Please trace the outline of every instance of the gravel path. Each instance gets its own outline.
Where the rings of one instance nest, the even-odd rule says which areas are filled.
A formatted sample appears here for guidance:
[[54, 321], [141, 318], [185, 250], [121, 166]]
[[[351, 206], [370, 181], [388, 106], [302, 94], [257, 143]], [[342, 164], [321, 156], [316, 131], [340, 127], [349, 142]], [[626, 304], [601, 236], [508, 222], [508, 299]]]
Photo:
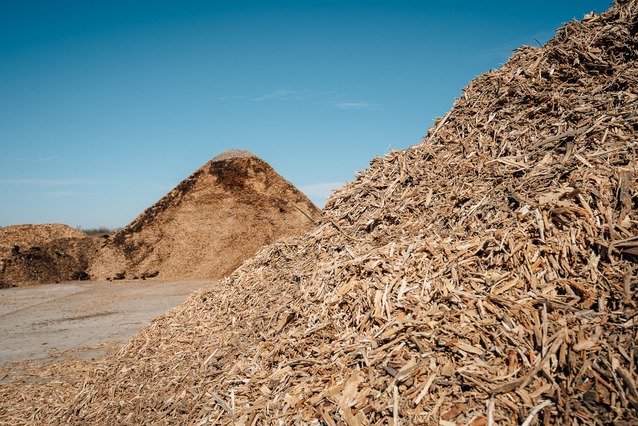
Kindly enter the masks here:
[[0, 290], [0, 365], [29, 359], [47, 361], [60, 352], [112, 342], [125, 342], [150, 321], [167, 310], [178, 305], [196, 290], [211, 288], [215, 281], [136, 281], [132, 282], [78, 282], [6, 289]]

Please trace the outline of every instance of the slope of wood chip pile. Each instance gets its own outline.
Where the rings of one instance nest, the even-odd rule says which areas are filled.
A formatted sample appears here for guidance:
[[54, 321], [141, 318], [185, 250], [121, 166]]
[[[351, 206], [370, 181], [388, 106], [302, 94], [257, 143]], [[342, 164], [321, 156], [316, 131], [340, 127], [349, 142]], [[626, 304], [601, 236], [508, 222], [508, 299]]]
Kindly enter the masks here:
[[88, 279], [87, 269], [90, 261], [99, 247], [98, 241], [89, 237], [83, 232], [62, 224], [39, 224], [37, 225], [14, 225], [0, 229], [0, 288], [46, 282], [56, 282], [72, 280]]
[[320, 217], [320, 210], [301, 192], [277, 173], [268, 163], [243, 150], [230, 150], [220, 154], [200, 168], [152, 206], [147, 209], [126, 227], [118, 231], [106, 240], [99, 254], [91, 264], [89, 272], [93, 280], [157, 277], [164, 279], [196, 279], [225, 277], [265, 245], [283, 236], [299, 235], [313, 228]]
[[116, 355], [92, 367], [72, 399], [50, 393], [37, 407], [28, 405], [35, 388], [5, 388], [6, 401], [0, 403], [0, 416], [16, 421], [29, 415], [27, 422], [52, 421], [65, 424], [261, 424], [373, 425], [377, 424], [550, 425], [632, 424], [638, 416], [636, 293], [637, 221], [636, 156], [638, 121], [638, 41], [636, 37], [638, 1], [618, 1], [609, 11], [567, 24], [544, 48], [520, 48], [506, 65], [473, 81], [449, 113], [437, 122], [420, 145], [373, 160], [369, 168], [331, 198], [324, 211], [325, 222], [305, 237], [284, 241], [264, 249], [211, 292], [200, 293], [148, 325]]

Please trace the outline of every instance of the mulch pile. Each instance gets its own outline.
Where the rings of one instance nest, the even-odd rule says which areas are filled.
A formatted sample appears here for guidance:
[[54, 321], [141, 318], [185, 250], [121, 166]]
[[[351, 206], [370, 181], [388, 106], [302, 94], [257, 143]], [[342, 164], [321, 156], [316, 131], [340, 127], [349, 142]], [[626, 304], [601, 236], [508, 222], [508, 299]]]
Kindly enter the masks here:
[[83, 232], [63, 224], [41, 224], [37, 225], [14, 225], [0, 229], [0, 288], [39, 283], [54, 283], [64, 281], [88, 279], [88, 266], [98, 247], [97, 241], [89, 237]]
[[89, 270], [92, 279], [133, 279], [155, 277], [166, 279], [224, 278], [262, 247], [282, 237], [301, 234], [313, 228], [321, 215], [320, 211], [307, 197], [274, 171], [266, 162], [243, 150], [229, 150], [212, 159], [124, 228], [107, 239]]
[[636, 313], [638, 230], [635, 213], [638, 204], [636, 159], [638, 120], [638, 1], [617, 1], [609, 11], [567, 24], [543, 48], [521, 47], [500, 70], [487, 73], [472, 81], [448, 114], [436, 123], [420, 145], [379, 158], [327, 202], [323, 223], [304, 237], [279, 242], [265, 248], [212, 291], [200, 293], [148, 325], [117, 354], [84, 370], [82, 386], [59, 383], [54, 393], [42, 393], [37, 385], [1, 389], [0, 417], [65, 424], [289, 424], [362, 425], [387, 424], [492, 425], [496, 424], [551, 425], [633, 424], [638, 416], [637, 362], [638, 328]]
[[321, 216], [321, 212], [307, 197], [274, 171], [270, 165], [246, 150], [228, 150], [218, 155], [194, 173], [124, 228], [100, 240], [65, 225], [15, 225], [0, 229], [0, 288], [40, 283], [53, 283], [75, 280], [106, 280], [158, 278], [163, 279], [214, 279], [225, 277], [265, 245], [283, 237], [302, 234], [313, 228]]
[[36, 225], [14, 225], [0, 228], [0, 246], [18, 246], [22, 249], [27, 249], [33, 246], [41, 243], [64, 238], [82, 238], [87, 237], [85, 233], [69, 226], [61, 224], [40, 224]]

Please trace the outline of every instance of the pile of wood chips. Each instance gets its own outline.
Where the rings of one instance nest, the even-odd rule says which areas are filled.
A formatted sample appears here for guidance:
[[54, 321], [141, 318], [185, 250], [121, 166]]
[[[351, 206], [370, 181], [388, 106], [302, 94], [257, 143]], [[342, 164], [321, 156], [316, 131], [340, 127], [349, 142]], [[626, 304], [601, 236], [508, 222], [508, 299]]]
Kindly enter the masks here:
[[[420, 145], [373, 160], [371, 166], [329, 200], [322, 224], [303, 238], [281, 241], [261, 251], [213, 291], [198, 294], [148, 325], [117, 354], [84, 370], [82, 385], [59, 383], [56, 393], [37, 394], [38, 385], [17, 387], [2, 393], [1, 416], [67, 424], [299, 424], [348, 425], [407, 424], [472, 425], [632, 424], [638, 416], [636, 261], [638, 257], [637, 187], [638, 113], [638, 1], [618, 1], [609, 11], [567, 24], [544, 48], [521, 47], [500, 70], [487, 73], [470, 84], [448, 114], [437, 122]], [[35, 394], [39, 404], [28, 407]]]
[[86, 238], [87, 236], [84, 232], [63, 224], [38, 224], [34, 225], [14, 225], [5, 227], [0, 229], [0, 246], [8, 246], [12, 247], [16, 245], [25, 250], [30, 248], [35, 245], [63, 238]]
[[135, 279], [213, 279], [224, 278], [260, 249], [282, 237], [300, 235], [315, 227], [315, 221], [321, 217], [321, 211], [300, 191], [276, 172], [268, 163], [245, 150], [230, 150], [222, 153], [198, 169], [130, 223], [106, 239], [87, 270], [92, 280]]
[[13, 225], [0, 229], [0, 288], [11, 287], [47, 282], [54, 283], [64, 281], [89, 279], [86, 271], [91, 260], [99, 247], [98, 241], [81, 231], [62, 224], [30, 224], [28, 225]]

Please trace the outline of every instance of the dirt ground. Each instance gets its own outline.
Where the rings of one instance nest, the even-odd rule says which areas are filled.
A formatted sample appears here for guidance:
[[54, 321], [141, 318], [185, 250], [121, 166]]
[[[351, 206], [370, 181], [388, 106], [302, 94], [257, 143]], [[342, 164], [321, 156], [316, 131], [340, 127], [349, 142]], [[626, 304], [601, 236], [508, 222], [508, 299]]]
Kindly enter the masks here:
[[0, 362], [0, 366], [29, 359], [43, 362], [64, 358], [64, 352], [76, 351], [86, 358], [101, 356], [104, 352], [99, 346], [108, 343], [127, 341], [143, 326], [167, 310], [178, 305], [194, 291], [211, 288], [215, 282], [211, 280], [187, 281], [86, 282], [74, 282], [59, 284], [49, 284], [0, 290]]

